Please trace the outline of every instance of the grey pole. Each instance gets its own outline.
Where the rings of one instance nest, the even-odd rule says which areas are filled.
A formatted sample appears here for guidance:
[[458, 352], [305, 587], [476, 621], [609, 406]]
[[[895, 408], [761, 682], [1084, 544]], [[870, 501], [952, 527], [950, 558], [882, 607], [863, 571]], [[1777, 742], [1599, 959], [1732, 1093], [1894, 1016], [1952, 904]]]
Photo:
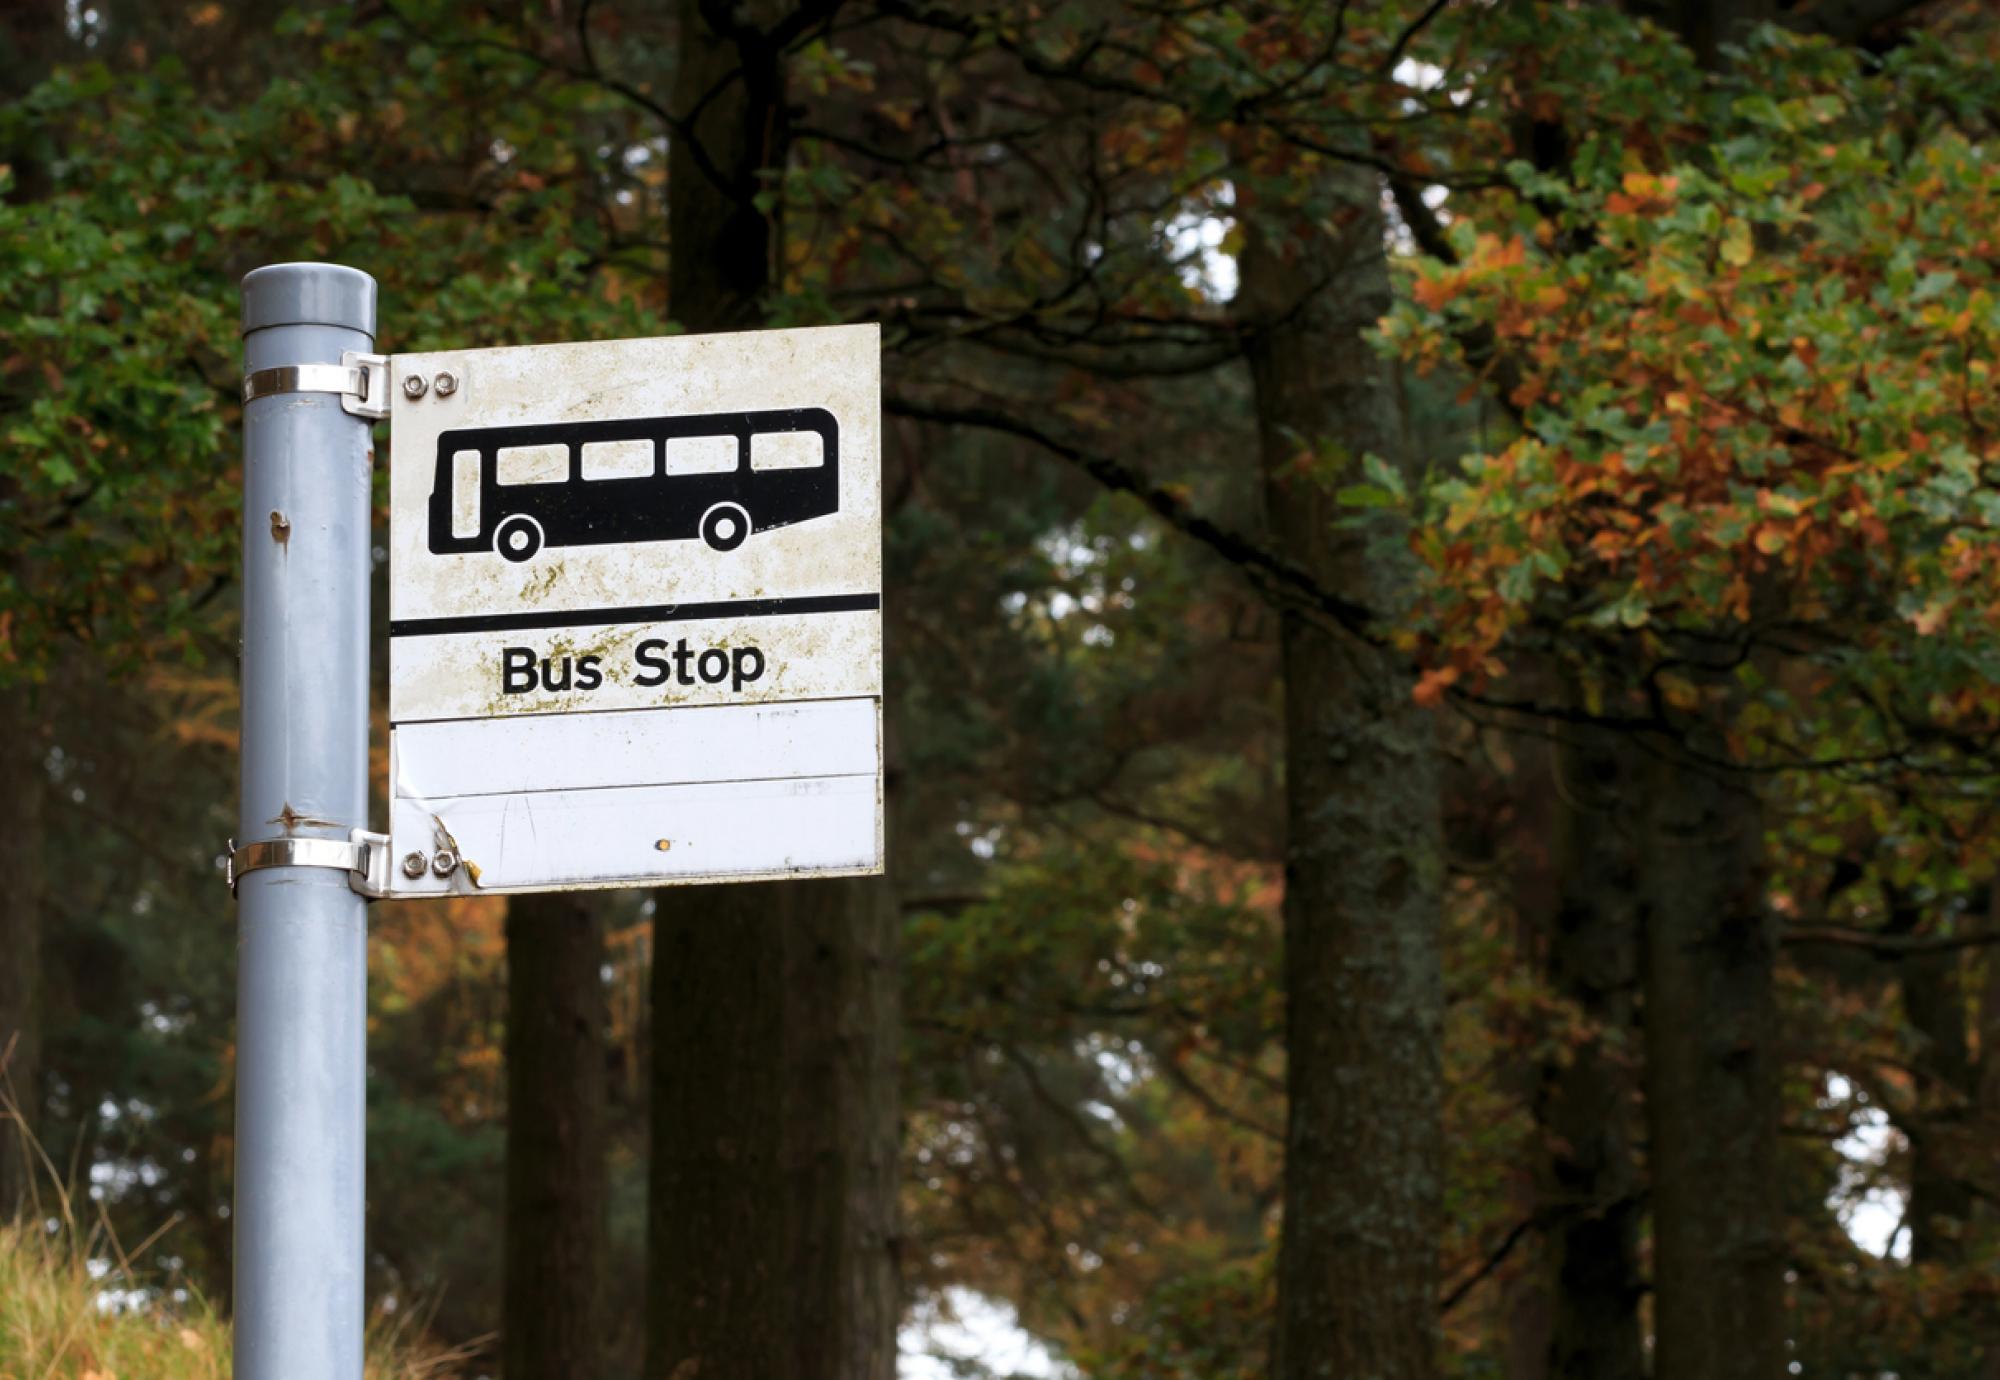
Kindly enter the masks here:
[[[359, 1380], [363, 1372], [363, 1248], [366, 902], [338, 867], [274, 865], [239, 876], [234, 1373], [239, 1380]], [[371, 447], [370, 422], [345, 411], [336, 392], [291, 392], [254, 399], [245, 408], [240, 842], [297, 838], [348, 840], [350, 827], [366, 826], [367, 792]], [[340, 363], [343, 350], [372, 351], [377, 284], [363, 272], [336, 265], [299, 262], [256, 269], [242, 281], [245, 373], [279, 366]]]

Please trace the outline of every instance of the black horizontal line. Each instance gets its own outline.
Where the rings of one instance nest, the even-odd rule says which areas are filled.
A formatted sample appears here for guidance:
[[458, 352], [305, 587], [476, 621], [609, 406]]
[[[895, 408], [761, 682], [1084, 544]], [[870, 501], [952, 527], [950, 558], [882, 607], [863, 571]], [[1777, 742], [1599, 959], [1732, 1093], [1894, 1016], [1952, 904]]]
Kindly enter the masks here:
[[568, 627], [671, 622], [709, 619], [879, 610], [881, 604], [880, 594], [849, 594], [564, 610], [391, 620], [390, 637], [438, 635], [488, 631], [508, 631]]

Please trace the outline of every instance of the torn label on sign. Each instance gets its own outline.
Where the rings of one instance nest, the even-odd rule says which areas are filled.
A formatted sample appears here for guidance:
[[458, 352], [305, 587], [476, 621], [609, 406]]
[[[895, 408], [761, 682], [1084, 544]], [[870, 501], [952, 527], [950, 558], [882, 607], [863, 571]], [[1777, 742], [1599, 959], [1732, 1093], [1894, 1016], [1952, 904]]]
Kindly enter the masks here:
[[[398, 870], [394, 895], [500, 892], [879, 872], [882, 866], [879, 330], [855, 326], [398, 356], [392, 418], [390, 623], [391, 831], [398, 856], [450, 857], [454, 866]], [[449, 375], [459, 386], [405, 389], [401, 380]]]

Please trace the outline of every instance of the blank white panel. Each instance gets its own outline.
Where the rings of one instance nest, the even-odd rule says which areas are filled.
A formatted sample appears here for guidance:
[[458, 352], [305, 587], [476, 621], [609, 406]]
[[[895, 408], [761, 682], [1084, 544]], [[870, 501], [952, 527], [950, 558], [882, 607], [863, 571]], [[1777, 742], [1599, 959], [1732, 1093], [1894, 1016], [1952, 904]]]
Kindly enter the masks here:
[[398, 860], [411, 849], [432, 850], [439, 820], [448, 830], [465, 862], [480, 869], [476, 886], [464, 879], [393, 877], [392, 892], [401, 897], [459, 892], [606, 886], [811, 872], [880, 870], [881, 810], [877, 779], [871, 775], [520, 793], [459, 798], [391, 801], [393, 845]]
[[879, 765], [879, 713], [872, 697], [786, 703], [629, 710], [397, 724], [393, 734], [394, 796], [421, 800], [518, 792], [851, 775], [875, 776]]

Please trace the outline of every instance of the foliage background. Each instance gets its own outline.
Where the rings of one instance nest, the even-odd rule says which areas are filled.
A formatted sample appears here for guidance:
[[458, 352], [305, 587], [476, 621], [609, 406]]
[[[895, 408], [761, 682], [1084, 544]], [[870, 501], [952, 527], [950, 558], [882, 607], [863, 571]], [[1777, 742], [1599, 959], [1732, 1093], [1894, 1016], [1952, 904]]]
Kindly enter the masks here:
[[[1755, 781], [1769, 910], [1787, 927], [1774, 981], [1782, 1080], [1785, 1332], [1805, 1375], [1984, 1375], [2000, 1339], [1991, 1293], [2000, 972], [1991, 966], [1995, 711], [1995, 125], [2000, 28], [1980, 4], [1925, 5], [1857, 45], [1768, 27], [1720, 66], [1615, 6], [1344, 5], [865, 7], [790, 55], [798, 150], [762, 193], [788, 216], [772, 324], [877, 318], [889, 349], [891, 691], [899, 716], [897, 892], [904, 917], [904, 1283], [914, 1299], [992, 1298], [1081, 1375], [1213, 1378], [1263, 1373], [1272, 1328], [1283, 1146], [1281, 572], [1265, 566], [1254, 396], [1232, 278], [1263, 207], [1336, 217], [1330, 169], [1382, 172], [1396, 297], [1375, 342], [1393, 360], [1406, 467], [1297, 436], [1299, 473], [1337, 487], [1351, 523], [1399, 514], [1418, 564], [1400, 607], [1377, 609], [1444, 743], [1445, 1187], [1437, 1235], [1448, 1374], [1526, 1376], [1547, 1313], [1548, 1167], [1574, 1151], [1546, 1113], [1563, 1071], [1601, 1060], [1626, 1118], [1642, 1101], [1640, 1019], [1592, 1005], [1553, 964], [1551, 802], [1584, 796], [1575, 745], [1597, 733]], [[0, 119], [0, 681], [44, 799], [41, 1138], [126, 1242], [154, 1298], [228, 1300], [233, 963], [217, 868], [235, 772], [236, 281], [262, 262], [324, 257], [375, 273], [390, 352], [671, 331], [664, 282], [672, 20], [649, 6], [307, 5], [286, 12], [208, 1], [90, 8], [15, 35]], [[377, 907], [371, 943], [369, 1264], [373, 1294], [445, 1347], [475, 1346], [497, 1328], [504, 948], [496, 903]], [[642, 1311], [650, 901], [631, 895], [609, 916], [613, 1351], [636, 1374]]]

